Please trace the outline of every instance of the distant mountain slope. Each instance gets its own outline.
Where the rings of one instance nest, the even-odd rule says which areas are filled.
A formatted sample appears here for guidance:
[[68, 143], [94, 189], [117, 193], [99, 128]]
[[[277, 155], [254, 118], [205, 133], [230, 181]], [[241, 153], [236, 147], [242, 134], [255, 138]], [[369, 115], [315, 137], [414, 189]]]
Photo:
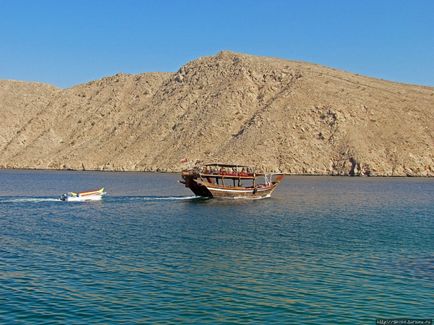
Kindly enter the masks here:
[[137, 75], [121, 74], [62, 90], [44, 84], [9, 81], [0, 81], [0, 168], [14, 168], [179, 171], [183, 166], [179, 159], [186, 157], [191, 161], [220, 161], [250, 164], [264, 169], [299, 174], [411, 175], [434, 176], [434, 88], [395, 83], [357, 75], [313, 64], [224, 52], [215, 56], [201, 58], [184, 65], [177, 73], [148, 73]]

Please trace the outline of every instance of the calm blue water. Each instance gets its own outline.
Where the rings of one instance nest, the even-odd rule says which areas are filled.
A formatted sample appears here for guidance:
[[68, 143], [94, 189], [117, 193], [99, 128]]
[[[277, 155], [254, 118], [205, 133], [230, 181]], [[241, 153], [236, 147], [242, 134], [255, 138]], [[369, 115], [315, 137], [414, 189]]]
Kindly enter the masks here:
[[[392, 178], [287, 177], [270, 199], [255, 201], [222, 201], [193, 199], [190, 192], [177, 182], [178, 176], [170, 174], [21, 171], [0, 171], [0, 323], [193, 323], [215, 323], [362, 324], [374, 324], [376, 318], [433, 318], [434, 311], [434, 179]], [[62, 192], [84, 190], [105, 185], [108, 195], [104, 201], [92, 203], [68, 203], [54, 200]]]

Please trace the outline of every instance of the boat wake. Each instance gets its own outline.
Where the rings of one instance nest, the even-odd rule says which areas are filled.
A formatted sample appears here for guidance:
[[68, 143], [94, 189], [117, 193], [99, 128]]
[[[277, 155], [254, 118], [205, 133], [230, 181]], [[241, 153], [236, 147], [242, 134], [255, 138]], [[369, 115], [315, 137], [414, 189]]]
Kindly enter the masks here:
[[[116, 197], [112, 197], [104, 198], [103, 201], [112, 202], [112, 203], [121, 202], [125, 200], [138, 202], [143, 201], [151, 202], [160, 201], [177, 201], [194, 200], [203, 199], [202, 197], [196, 196], [145, 196], [123, 197]], [[0, 204], [36, 203], [57, 202], [64, 202], [58, 198], [36, 197], [0, 197]]]
[[61, 200], [57, 198], [46, 198], [34, 197], [32, 198], [0, 198], [0, 203], [33, 203], [52, 202], [61, 202]]
[[147, 197], [140, 197], [145, 201], [154, 201], [167, 200], [171, 201], [176, 200], [189, 200], [202, 199], [202, 197], [196, 196], [177, 196], [159, 197], [149, 196]]
[[262, 197], [248, 197], [240, 196], [236, 196], [232, 198], [231, 197], [225, 198], [227, 199], [244, 200], [260, 200], [268, 198], [272, 197], [271, 196], [271, 194], [268, 194]]

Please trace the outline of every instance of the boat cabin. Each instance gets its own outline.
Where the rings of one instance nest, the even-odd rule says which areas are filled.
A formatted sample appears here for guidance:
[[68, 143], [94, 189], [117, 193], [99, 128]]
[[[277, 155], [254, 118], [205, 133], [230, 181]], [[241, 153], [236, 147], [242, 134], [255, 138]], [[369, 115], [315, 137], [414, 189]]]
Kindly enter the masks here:
[[233, 164], [228, 164], [212, 163], [197, 167], [197, 172], [199, 175], [199, 177], [205, 180], [209, 183], [223, 186], [242, 187], [246, 188], [250, 187], [254, 188], [256, 185], [258, 177], [264, 177], [264, 184], [270, 183], [272, 181], [267, 178], [265, 174], [261, 173], [257, 173], [253, 167], [241, 165]]

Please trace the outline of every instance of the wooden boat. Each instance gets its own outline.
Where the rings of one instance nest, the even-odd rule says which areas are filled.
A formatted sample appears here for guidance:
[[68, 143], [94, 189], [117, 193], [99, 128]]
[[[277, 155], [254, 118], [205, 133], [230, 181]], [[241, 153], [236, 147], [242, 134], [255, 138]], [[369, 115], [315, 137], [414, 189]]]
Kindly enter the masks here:
[[203, 197], [214, 198], [229, 198], [260, 199], [270, 197], [272, 193], [283, 178], [283, 174], [276, 174], [256, 173], [253, 168], [246, 166], [230, 164], [220, 164], [214, 163], [182, 171], [181, 176], [183, 180], [179, 181], [192, 190], [195, 195]]
[[102, 196], [106, 194], [106, 192], [104, 192], [104, 188], [100, 188], [102, 189], [79, 192], [69, 192], [61, 195], [60, 200], [65, 201], [73, 202], [94, 201], [98, 201], [102, 199]]

